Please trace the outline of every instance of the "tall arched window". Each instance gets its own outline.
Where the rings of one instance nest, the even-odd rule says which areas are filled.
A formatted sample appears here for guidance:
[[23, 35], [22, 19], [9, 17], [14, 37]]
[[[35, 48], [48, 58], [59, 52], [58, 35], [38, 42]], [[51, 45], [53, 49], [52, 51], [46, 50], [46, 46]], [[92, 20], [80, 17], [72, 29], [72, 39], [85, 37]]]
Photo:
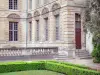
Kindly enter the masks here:
[[36, 4], [35, 2], [37, 8], [38, 7], [40, 6], [40, 1], [42, 0], [36, 0]]
[[18, 41], [18, 26], [20, 18], [20, 16], [16, 14], [11, 14], [8, 16], [9, 24], [9, 41]]
[[48, 33], [49, 29], [48, 26], [48, 18], [49, 12], [48, 8], [44, 8], [42, 11], [42, 15], [44, 19], [44, 22], [45, 26], [44, 24], [45, 36], [45, 41], [48, 41]]
[[60, 8], [61, 8], [59, 4], [57, 3], [55, 3], [52, 7], [52, 11], [55, 18], [55, 36], [56, 34], [55, 38], [56, 40], [60, 40], [60, 35], [61, 37], [60, 32]]
[[50, 3], [49, 2], [49, 0], [44, 0], [44, 4]]
[[28, 37], [29, 41], [32, 41], [32, 14], [30, 13], [28, 13]]
[[34, 17], [36, 22], [36, 41], [39, 41], [40, 39], [39, 35], [40, 37], [40, 28], [39, 30], [40, 26], [39, 19], [40, 14], [39, 11], [35, 11], [34, 13]]
[[29, 0], [29, 9], [32, 10], [32, 0]]

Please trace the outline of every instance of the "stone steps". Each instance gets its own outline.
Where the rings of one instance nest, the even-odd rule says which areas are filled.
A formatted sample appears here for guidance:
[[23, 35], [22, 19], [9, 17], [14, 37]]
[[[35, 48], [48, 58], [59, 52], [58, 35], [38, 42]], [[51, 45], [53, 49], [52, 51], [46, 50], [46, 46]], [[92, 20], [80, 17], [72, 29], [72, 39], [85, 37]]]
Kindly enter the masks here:
[[81, 59], [89, 59], [93, 57], [89, 54], [89, 52], [85, 50], [77, 50], [79, 51], [76, 50], [75, 54], [77, 55], [75, 56]]
[[54, 56], [54, 59], [59, 60], [65, 60], [69, 57], [68, 56], [64, 54], [60, 55], [62, 54]]

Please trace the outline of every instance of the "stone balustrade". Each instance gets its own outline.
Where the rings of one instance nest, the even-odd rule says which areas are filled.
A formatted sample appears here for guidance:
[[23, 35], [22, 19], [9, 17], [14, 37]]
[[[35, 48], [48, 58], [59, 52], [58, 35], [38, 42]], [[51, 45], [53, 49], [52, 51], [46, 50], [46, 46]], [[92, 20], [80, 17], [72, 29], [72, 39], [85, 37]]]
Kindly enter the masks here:
[[41, 47], [37, 47], [35, 48], [0, 48], [0, 56], [18, 56], [31, 55], [54, 55], [58, 53], [58, 48], [56, 47], [49, 47], [45, 48], [47, 47], [43, 47], [39, 48]]

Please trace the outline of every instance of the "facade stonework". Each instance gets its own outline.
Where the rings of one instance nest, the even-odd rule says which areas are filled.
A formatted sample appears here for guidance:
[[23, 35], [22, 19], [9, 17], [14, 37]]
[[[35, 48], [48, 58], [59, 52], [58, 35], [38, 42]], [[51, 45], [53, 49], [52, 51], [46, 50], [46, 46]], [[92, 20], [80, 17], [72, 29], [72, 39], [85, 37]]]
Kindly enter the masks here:
[[[10, 10], [9, 7], [9, 0], [4, 0], [0, 1], [0, 26], [1, 24], [0, 31], [0, 46], [1, 48], [8, 47], [26, 47], [26, 43], [27, 43], [27, 47], [58, 47], [59, 49], [59, 51], [63, 51], [67, 53], [66, 54], [69, 52], [71, 52], [74, 57], [74, 53], [73, 53], [76, 49], [75, 32], [75, 13], [77, 13], [81, 15], [81, 44], [82, 46], [80, 50], [86, 49], [85, 48], [85, 33], [83, 31], [83, 23], [85, 0], [48, 0], [47, 4], [46, 2], [45, 4], [45, 0], [40, 0], [40, 2], [38, 6], [36, 5], [36, 1], [39, 1], [37, 0], [32, 0], [32, 9], [29, 9], [29, 7], [28, 8], [28, 12], [26, 12], [27, 8], [27, 4], [26, 0], [18, 0], [18, 9], [16, 10]], [[9, 20], [8, 16], [11, 14], [16, 14], [20, 16], [18, 23], [18, 41], [9, 41]], [[55, 16], [56, 16], [59, 15], [59, 38], [61, 39], [57, 40], [56, 39], [56, 23]], [[48, 18], [48, 41], [45, 41], [45, 23], [44, 19], [47, 18]], [[32, 33], [31, 38], [32, 36], [32, 41], [30, 41], [28, 40], [30, 36], [28, 32], [25, 31], [28, 31], [29, 24], [30, 20], [32, 23]], [[39, 20], [39, 41], [36, 41], [37, 36], [36, 38], [37, 33], [36, 28], [37, 28], [37, 24], [36, 21]], [[30, 13], [31, 17], [27, 18], [27, 14]], [[29, 6], [29, 2], [30, 4], [29, 0], [28, 0], [28, 6]], [[11, 21], [14, 22], [14, 19]]]

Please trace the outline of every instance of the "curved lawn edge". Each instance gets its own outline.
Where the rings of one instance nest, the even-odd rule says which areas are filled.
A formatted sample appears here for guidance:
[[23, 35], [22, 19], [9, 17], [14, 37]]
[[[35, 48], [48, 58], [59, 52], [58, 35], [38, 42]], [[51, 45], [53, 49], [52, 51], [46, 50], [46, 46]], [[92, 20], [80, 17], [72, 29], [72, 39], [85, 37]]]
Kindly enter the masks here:
[[45, 70], [28, 70], [30, 71], [25, 71], [15, 72], [5, 73], [1, 73], [0, 75], [65, 75], [57, 72], [56, 72]]
[[37, 61], [33, 62], [35, 61], [31, 62], [26, 62], [22, 61], [24, 62], [18, 61], [20, 62], [14, 62], [0, 63], [0, 73], [13, 72], [20, 71], [35, 70], [48, 70], [61, 73], [69, 75], [100, 75], [100, 72], [86, 69], [79, 67], [68, 64], [65, 65], [64, 63], [60, 63], [60, 62], [57, 63], [49, 61]]

